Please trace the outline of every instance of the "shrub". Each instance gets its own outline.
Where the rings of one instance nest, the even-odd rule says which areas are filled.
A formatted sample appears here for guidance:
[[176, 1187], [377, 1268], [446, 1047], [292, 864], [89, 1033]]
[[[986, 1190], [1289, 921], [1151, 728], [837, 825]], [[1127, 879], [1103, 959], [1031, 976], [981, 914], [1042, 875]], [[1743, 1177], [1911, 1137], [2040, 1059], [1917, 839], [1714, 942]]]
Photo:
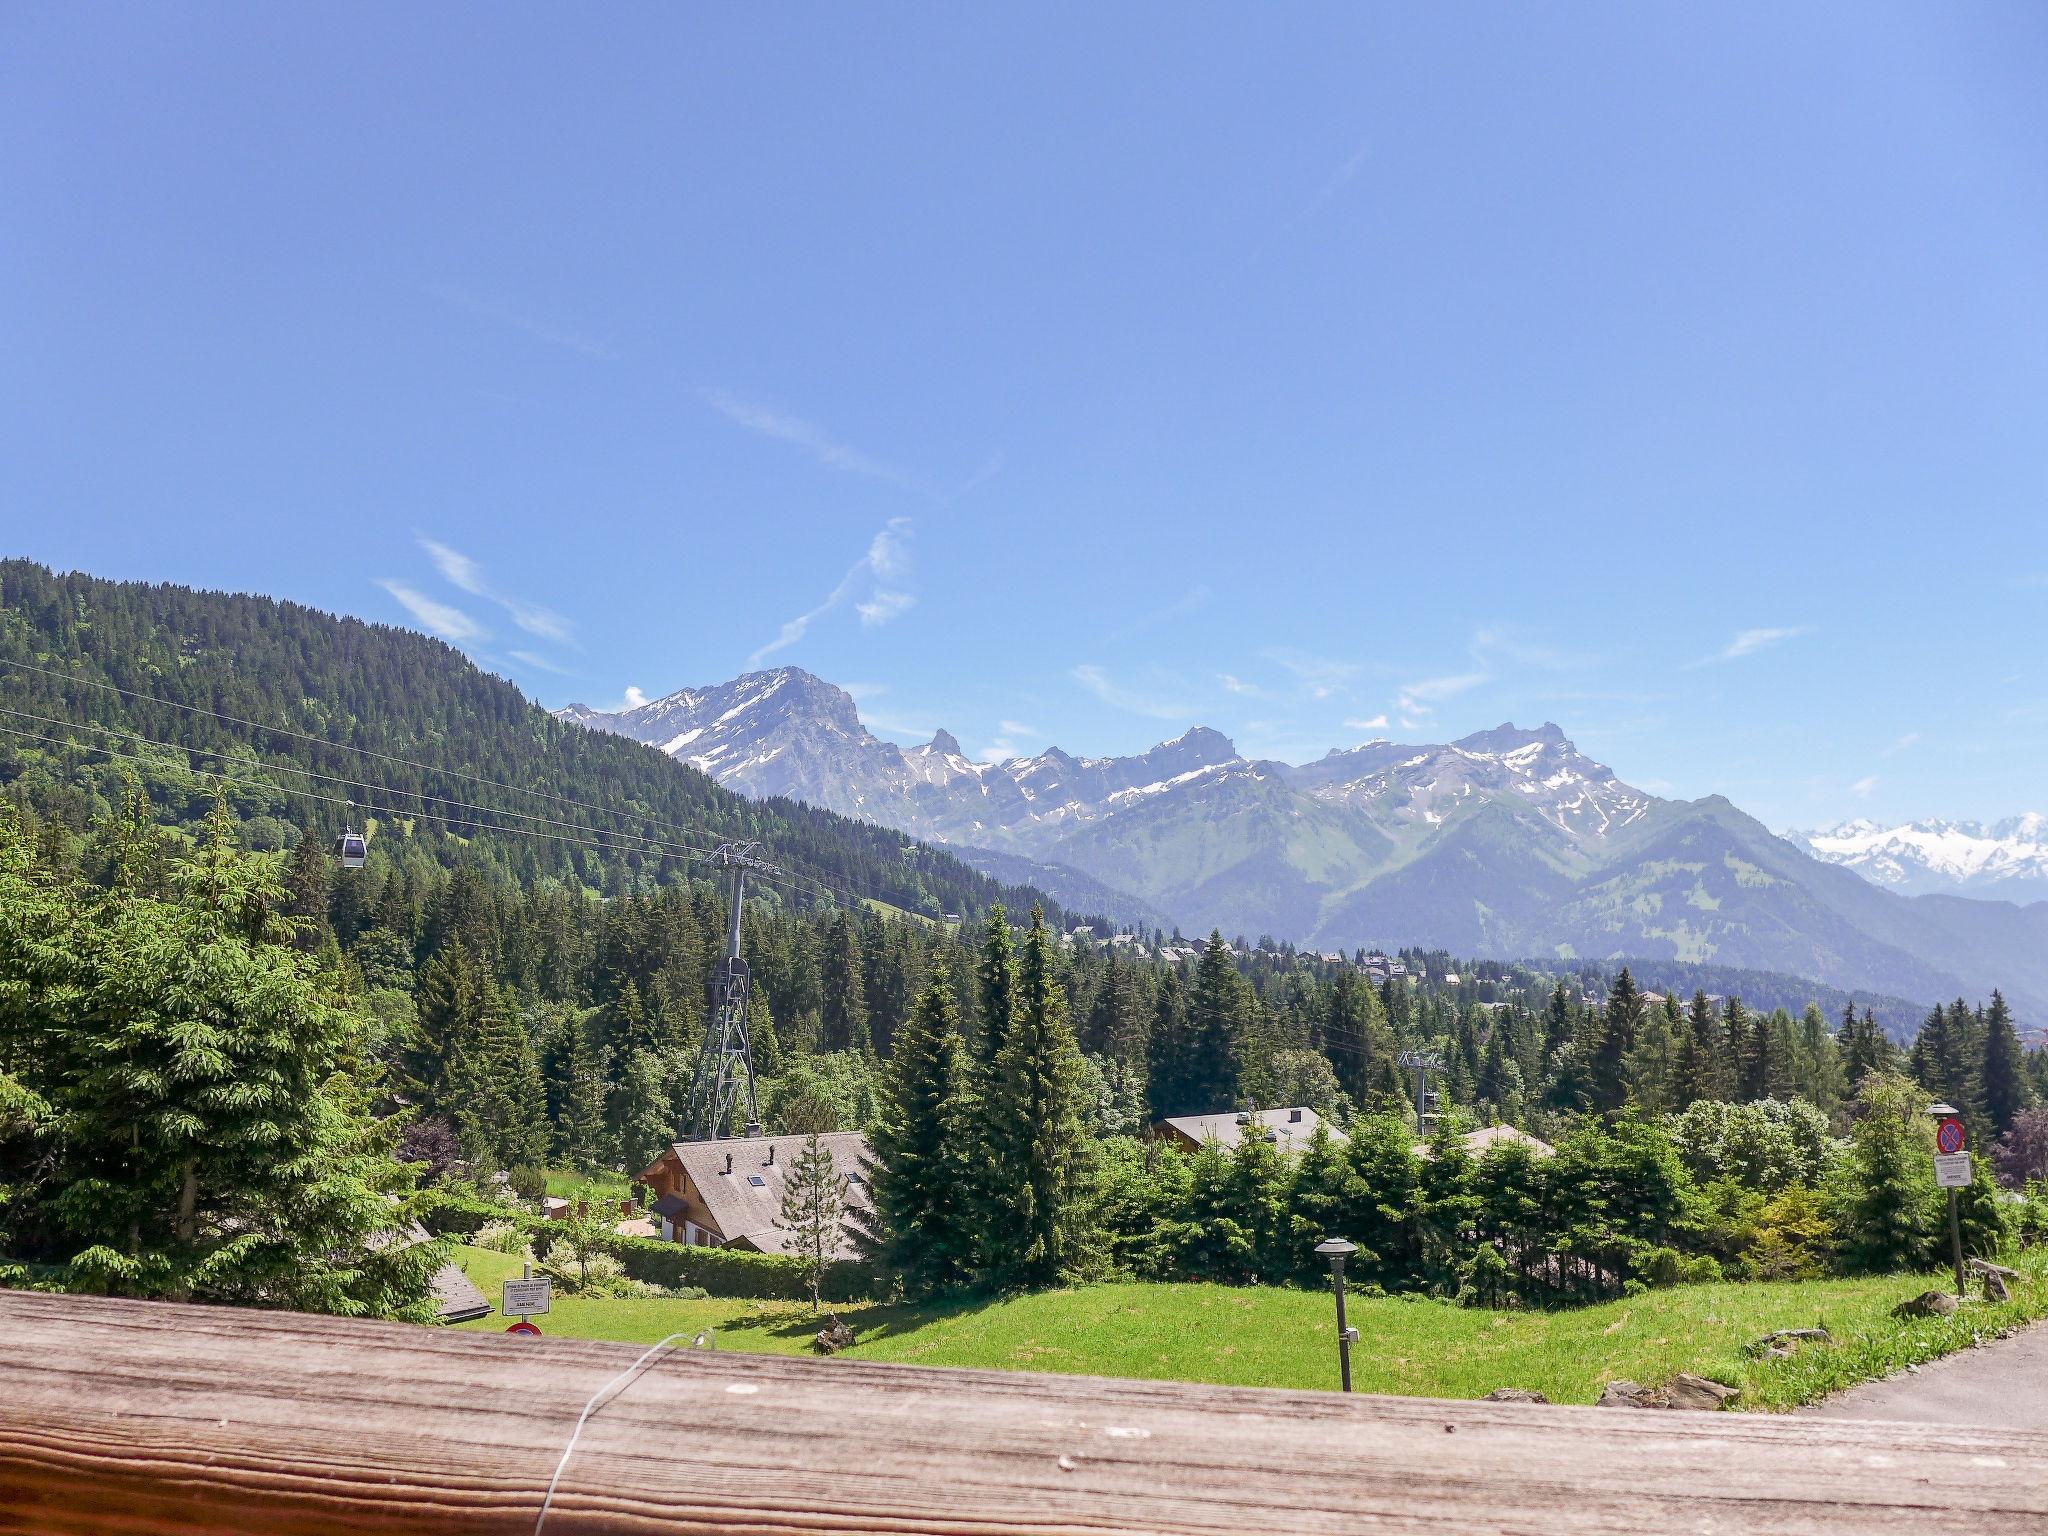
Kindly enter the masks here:
[[1749, 1268], [1756, 1278], [1768, 1280], [1803, 1280], [1817, 1278], [1827, 1272], [1838, 1243], [1838, 1234], [1819, 1193], [1809, 1187], [1796, 1185], [1786, 1189], [1763, 1206], [1746, 1258]]
[[520, 1199], [531, 1204], [537, 1204], [547, 1192], [547, 1178], [543, 1169], [531, 1165], [523, 1165], [509, 1169], [509, 1183]]
[[[802, 1263], [788, 1257], [726, 1248], [698, 1247], [643, 1238], [614, 1237], [605, 1246], [619, 1260], [627, 1277], [669, 1290], [698, 1289], [709, 1295], [781, 1300], [807, 1300], [809, 1292]], [[822, 1290], [826, 1300], [841, 1301], [869, 1299], [879, 1292], [878, 1276], [870, 1266], [855, 1261], [835, 1261], [827, 1265]]]

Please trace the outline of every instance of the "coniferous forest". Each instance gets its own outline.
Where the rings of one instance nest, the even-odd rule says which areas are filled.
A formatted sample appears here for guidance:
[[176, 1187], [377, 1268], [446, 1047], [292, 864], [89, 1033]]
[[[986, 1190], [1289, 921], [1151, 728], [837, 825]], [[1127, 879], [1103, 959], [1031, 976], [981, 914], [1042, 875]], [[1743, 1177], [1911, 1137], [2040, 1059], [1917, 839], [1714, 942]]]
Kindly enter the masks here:
[[[637, 1173], [678, 1133], [726, 929], [725, 890], [682, 847], [753, 839], [794, 878], [766, 884], [742, 917], [760, 1103], [769, 1131], [867, 1130], [878, 1162], [867, 1253], [913, 1292], [1036, 1287], [1105, 1274], [1274, 1282], [1315, 1278], [1314, 1241], [1340, 1229], [1358, 1243], [1360, 1283], [1497, 1302], [1559, 1303], [1693, 1277], [1909, 1267], [1930, 1261], [1941, 1235], [1924, 1156], [1930, 1095], [1958, 1105], [2016, 1186], [2047, 1131], [2048, 1055], [2024, 1052], [2001, 997], [1942, 1005], [1902, 1050], [1902, 1020], [1644, 992], [1626, 967], [1597, 992], [1581, 976], [1411, 952], [1368, 975], [1363, 959], [1087, 925], [898, 835], [790, 804], [743, 802], [650, 748], [565, 727], [436, 642], [259, 600], [102, 583], [17, 563], [0, 568], [0, 785], [0, 1255], [20, 1273], [79, 1288], [406, 1315], [422, 1305], [425, 1251], [388, 1240], [415, 1213], [416, 1185], [547, 1166]], [[1290, 1158], [1260, 1136], [1184, 1156], [1145, 1134], [1161, 1116], [1281, 1106], [1309, 1106], [1340, 1130]], [[1964, 1215], [1980, 1250], [2039, 1207], [1997, 1199], [1987, 1158]], [[1420, 1148], [1403, 1051], [1437, 1057], [1433, 1134]], [[1510, 1141], [1473, 1158], [1457, 1132], [1509, 1123], [1557, 1145], [1549, 1158]], [[333, 838], [351, 821], [369, 831], [366, 867], [338, 868]]]

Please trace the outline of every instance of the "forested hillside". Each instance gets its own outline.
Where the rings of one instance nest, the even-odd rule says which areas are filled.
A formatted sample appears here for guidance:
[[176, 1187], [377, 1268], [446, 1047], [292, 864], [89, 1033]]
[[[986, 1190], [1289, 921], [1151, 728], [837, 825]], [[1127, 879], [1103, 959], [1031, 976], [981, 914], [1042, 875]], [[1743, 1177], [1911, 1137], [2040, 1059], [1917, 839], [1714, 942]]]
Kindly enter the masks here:
[[18, 797], [77, 826], [115, 801], [115, 773], [92, 771], [95, 763], [136, 772], [165, 820], [196, 827], [212, 802], [214, 773], [230, 775], [229, 796], [256, 847], [283, 848], [303, 826], [331, 840], [351, 812], [374, 820], [384, 854], [413, 874], [468, 863], [525, 886], [552, 878], [595, 891], [619, 892], [641, 878], [674, 879], [688, 851], [726, 840], [756, 840], [791, 870], [925, 916], [978, 911], [1000, 898], [1027, 908], [1037, 893], [1005, 885], [896, 832], [787, 801], [750, 802], [646, 746], [562, 723], [437, 639], [265, 598], [105, 580], [17, 560], [0, 563], [0, 767]]

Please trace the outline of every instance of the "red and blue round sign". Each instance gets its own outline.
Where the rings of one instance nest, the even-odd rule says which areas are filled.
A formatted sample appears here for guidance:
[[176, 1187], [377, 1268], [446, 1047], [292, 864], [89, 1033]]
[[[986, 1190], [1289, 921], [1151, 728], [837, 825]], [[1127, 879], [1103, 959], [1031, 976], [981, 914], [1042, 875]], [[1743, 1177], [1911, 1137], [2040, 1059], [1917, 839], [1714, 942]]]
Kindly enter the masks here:
[[1940, 1152], [1947, 1156], [1963, 1151], [1967, 1140], [1964, 1127], [1959, 1118], [1947, 1117], [1942, 1120], [1937, 1129], [1937, 1144]]
[[526, 1319], [522, 1318], [504, 1330], [507, 1334], [529, 1336], [541, 1336], [541, 1330]]

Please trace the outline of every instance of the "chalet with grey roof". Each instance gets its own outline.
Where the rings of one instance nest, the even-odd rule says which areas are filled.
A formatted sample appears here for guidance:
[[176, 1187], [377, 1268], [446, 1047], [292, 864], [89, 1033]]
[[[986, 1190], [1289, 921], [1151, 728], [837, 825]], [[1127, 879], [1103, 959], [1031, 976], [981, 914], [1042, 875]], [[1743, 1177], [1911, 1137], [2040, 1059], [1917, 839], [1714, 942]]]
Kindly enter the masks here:
[[1154, 1130], [1155, 1138], [1172, 1142], [1191, 1152], [1212, 1141], [1228, 1150], [1234, 1148], [1248, 1136], [1261, 1136], [1273, 1142], [1281, 1152], [1296, 1152], [1305, 1148], [1318, 1125], [1325, 1125], [1332, 1140], [1341, 1143], [1347, 1140], [1343, 1132], [1325, 1122], [1311, 1107], [1291, 1107], [1266, 1110], [1169, 1117], [1156, 1123]]
[[[789, 1254], [792, 1246], [780, 1218], [788, 1168], [803, 1151], [808, 1137], [797, 1135], [675, 1143], [638, 1176], [654, 1193], [649, 1209], [664, 1240], [699, 1246], [723, 1246], [777, 1254]], [[865, 1136], [857, 1132], [833, 1132], [818, 1137], [845, 1183], [848, 1216], [872, 1210], [870, 1155]], [[833, 1257], [853, 1257], [848, 1233], [843, 1232]]]

